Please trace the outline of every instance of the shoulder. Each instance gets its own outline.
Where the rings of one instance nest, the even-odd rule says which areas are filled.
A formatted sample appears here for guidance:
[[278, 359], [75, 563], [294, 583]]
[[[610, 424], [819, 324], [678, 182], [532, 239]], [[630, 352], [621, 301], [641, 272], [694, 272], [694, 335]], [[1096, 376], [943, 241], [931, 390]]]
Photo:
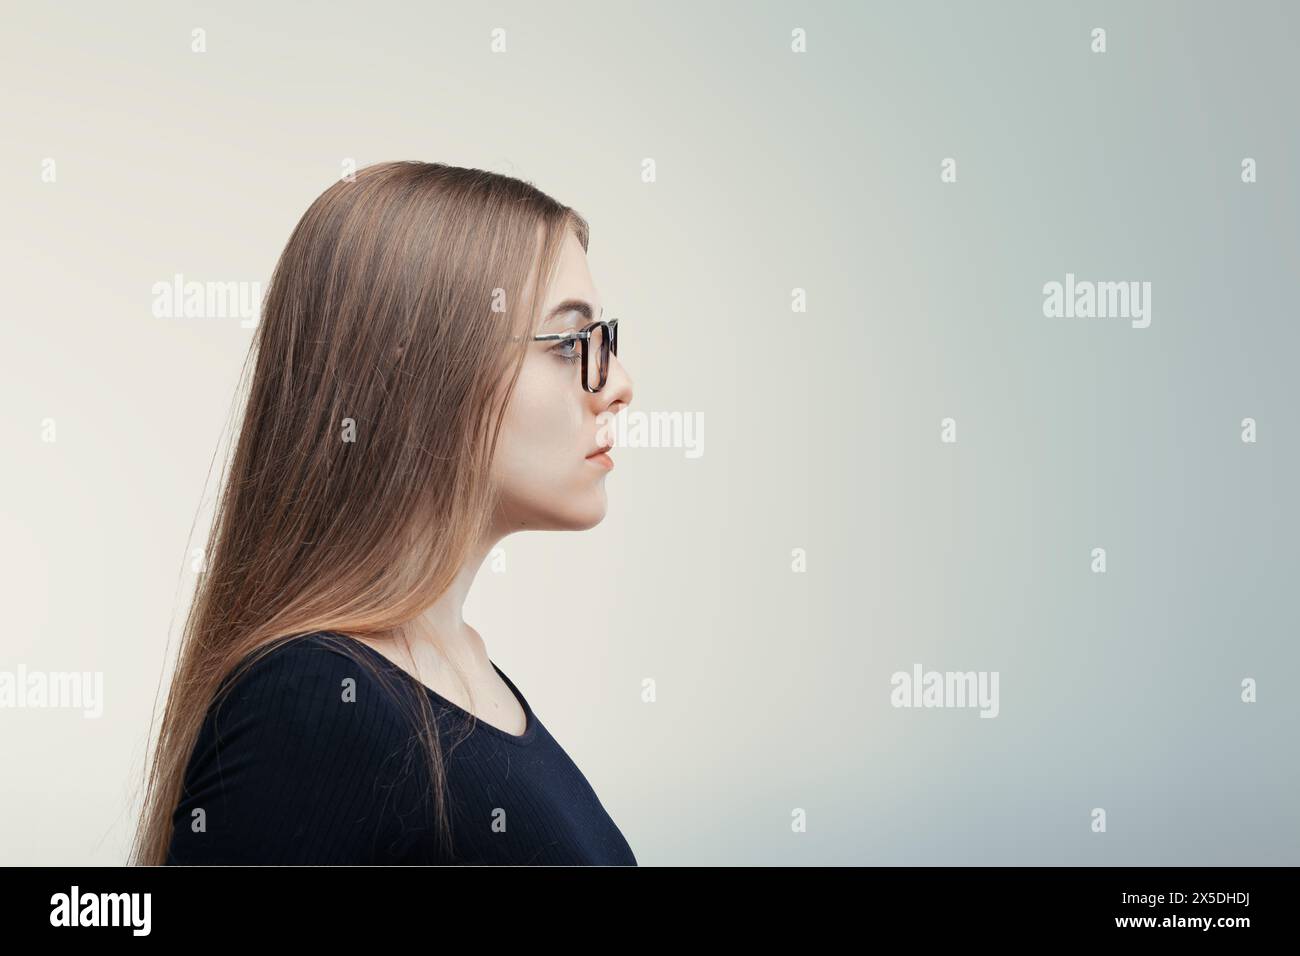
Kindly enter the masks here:
[[310, 726], [320, 731], [331, 730], [357, 738], [384, 728], [397, 713], [391, 693], [376, 677], [373, 666], [346, 640], [325, 631], [306, 635], [293, 637], [248, 654], [223, 679], [208, 716], [211, 723], [221, 731], [222, 743], [229, 743], [229, 733], [252, 721], [280, 734]]
[[307, 672], [338, 667], [341, 662], [355, 662], [358, 656], [354, 649], [358, 642], [348, 641], [331, 632], [318, 631], [312, 633], [284, 638], [248, 653], [226, 677], [227, 682], [240, 682], [248, 676], [272, 673], [287, 676], [299, 672]]
[[313, 862], [370, 860], [391, 821], [382, 811], [391, 801], [391, 790], [406, 778], [410, 730], [398, 706], [354, 650], [331, 640], [327, 633], [292, 638], [247, 655], [227, 677], [209, 709], [185, 774], [182, 797], [174, 813], [174, 840], [170, 858], [176, 862]]

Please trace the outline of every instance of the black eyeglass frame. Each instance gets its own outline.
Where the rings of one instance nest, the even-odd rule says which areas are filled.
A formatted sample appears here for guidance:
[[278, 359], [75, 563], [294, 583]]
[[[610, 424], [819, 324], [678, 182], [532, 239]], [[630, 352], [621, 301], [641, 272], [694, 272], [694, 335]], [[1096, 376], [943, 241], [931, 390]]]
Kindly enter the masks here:
[[[573, 339], [580, 340], [582, 366], [581, 379], [582, 388], [589, 393], [598, 393], [607, 383], [610, 354], [618, 355], [618, 317], [607, 321], [599, 320], [591, 323], [580, 330], [557, 333], [538, 334], [532, 337], [536, 341], [563, 341]], [[589, 358], [589, 343], [592, 333], [597, 327], [603, 327], [605, 346], [601, 350], [599, 361], [599, 382], [593, 389], [589, 382], [590, 363]]]

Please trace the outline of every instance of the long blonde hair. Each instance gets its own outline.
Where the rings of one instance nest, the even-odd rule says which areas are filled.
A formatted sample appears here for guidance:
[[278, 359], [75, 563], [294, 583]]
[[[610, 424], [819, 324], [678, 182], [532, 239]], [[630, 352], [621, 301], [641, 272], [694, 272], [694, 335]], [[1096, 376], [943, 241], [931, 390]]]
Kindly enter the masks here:
[[[132, 864], [164, 864], [185, 771], [209, 707], [243, 660], [249, 665], [286, 640], [319, 631], [389, 639], [448, 588], [487, 528], [495, 503], [489, 473], [498, 433], [567, 230], [588, 247], [587, 223], [578, 214], [521, 180], [487, 171], [423, 162], [391, 162], [370, 166], [328, 188], [301, 217], [275, 267], [248, 359], [256, 362], [235, 447], [216, 507], [205, 563], [184, 627], [156, 746], [144, 780], [145, 797], [132, 851]], [[442, 750], [428, 698], [418, 694], [405, 698], [425, 746], [440, 841], [451, 845]]]

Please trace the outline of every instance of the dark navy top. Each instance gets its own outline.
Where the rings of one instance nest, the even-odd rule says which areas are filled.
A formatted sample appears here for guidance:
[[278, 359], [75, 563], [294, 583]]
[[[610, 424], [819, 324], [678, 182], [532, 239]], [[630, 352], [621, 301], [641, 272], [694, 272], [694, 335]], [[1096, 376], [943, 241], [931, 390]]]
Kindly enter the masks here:
[[[391, 865], [396, 864], [637, 865], [633, 852], [582, 773], [541, 722], [509, 677], [492, 663], [528, 715], [526, 731], [517, 736], [478, 720], [365, 643], [331, 631], [291, 638], [225, 681], [230, 693], [211, 705], [187, 766], [182, 796], [173, 814], [173, 834], [166, 862], [175, 865]], [[418, 701], [403, 704], [401, 695], [427, 694], [441, 740], [452, 838], [450, 855], [438, 851], [432, 787], [411, 709]], [[399, 692], [397, 699], [358, 657], [365, 654]]]

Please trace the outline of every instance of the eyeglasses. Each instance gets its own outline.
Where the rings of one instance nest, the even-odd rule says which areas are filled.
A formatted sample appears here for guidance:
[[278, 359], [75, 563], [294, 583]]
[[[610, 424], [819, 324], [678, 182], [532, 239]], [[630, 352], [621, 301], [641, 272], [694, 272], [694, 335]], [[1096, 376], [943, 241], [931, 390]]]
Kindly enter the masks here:
[[[588, 393], [598, 393], [607, 382], [610, 353], [618, 355], [618, 318], [607, 321], [596, 321], [580, 330], [558, 333], [539, 334], [532, 337], [537, 341], [574, 341], [580, 343], [581, 361], [581, 385]], [[596, 361], [596, 369], [592, 367], [593, 357]], [[591, 385], [594, 377], [596, 384]]]

